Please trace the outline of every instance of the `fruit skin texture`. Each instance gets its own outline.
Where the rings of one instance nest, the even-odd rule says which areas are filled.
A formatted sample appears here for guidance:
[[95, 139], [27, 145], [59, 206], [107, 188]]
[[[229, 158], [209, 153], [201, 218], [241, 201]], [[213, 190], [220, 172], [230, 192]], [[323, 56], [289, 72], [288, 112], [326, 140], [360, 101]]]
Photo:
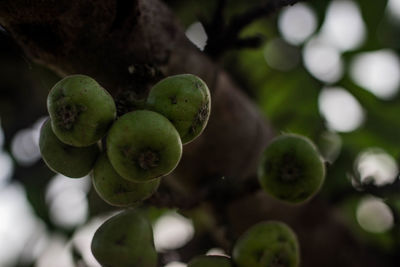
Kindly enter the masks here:
[[114, 101], [111, 95], [93, 79], [84, 75], [72, 75], [66, 77], [54, 85], [49, 94], [47, 100], [47, 106], [52, 122], [52, 128], [57, 137], [63, 142], [72, 146], [81, 147], [92, 145], [101, 139], [106, 133], [116, 116], [116, 109]]
[[152, 230], [151, 226], [147, 219], [135, 210], [129, 209], [107, 220], [98, 228], [93, 237], [91, 245], [91, 250], [94, 256], [102, 266], [113, 267], [157, 267], [157, 253], [155, 249]]
[[71, 146], [63, 143], [56, 137], [52, 130], [50, 121], [48, 118], [43, 124], [40, 131], [39, 146], [42, 157], [47, 166], [52, 170], [72, 178], [78, 178], [87, 175], [92, 169], [97, 157], [100, 152], [97, 144], [81, 148]]
[[227, 257], [223, 256], [205, 255], [201, 255], [203, 256], [198, 256], [194, 258], [188, 263], [187, 267], [232, 267], [231, 260]]
[[145, 110], [138, 110], [126, 114], [120, 117], [112, 126], [107, 137], [107, 154], [110, 161], [116, 172], [124, 178], [136, 182], [147, 182], [153, 179], [169, 174], [176, 167], [180, 160], [182, 153], [182, 144], [177, 131], [167, 118], [156, 112]]
[[209, 90], [205, 82], [195, 75], [189, 74], [179, 74], [181, 75], [170, 76], [162, 80], [152, 87], [147, 99], [147, 103], [149, 108], [162, 114], [166, 117], [173, 123], [180, 135], [183, 144], [190, 142], [200, 135], [206, 126], [208, 121], [211, 109], [211, 99]]
[[238, 267], [295, 267], [299, 266], [299, 247], [296, 235], [287, 225], [281, 222], [274, 221], [270, 221], [257, 224], [248, 229], [236, 242], [232, 254], [233, 260]]
[[150, 197], [157, 189], [160, 183], [160, 179], [156, 179], [145, 183], [138, 183], [129, 181], [121, 177], [114, 169], [109, 161], [105, 152], [103, 152], [96, 161], [92, 175], [92, 181], [96, 191], [102, 199], [111, 205], [121, 207], [133, 206]]
[[324, 181], [325, 173], [325, 166], [323, 160], [314, 144], [306, 137], [294, 134], [284, 134], [274, 139], [264, 152], [258, 171], [258, 177], [262, 187], [265, 191], [274, 197], [293, 204], [302, 202], [308, 200], [318, 192]]

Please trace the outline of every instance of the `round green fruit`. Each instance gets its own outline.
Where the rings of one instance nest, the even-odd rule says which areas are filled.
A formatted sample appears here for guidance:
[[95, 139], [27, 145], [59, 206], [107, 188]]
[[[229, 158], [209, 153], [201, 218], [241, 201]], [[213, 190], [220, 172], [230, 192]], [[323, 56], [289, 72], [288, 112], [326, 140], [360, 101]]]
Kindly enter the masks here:
[[149, 108], [158, 112], [164, 115], [173, 123], [180, 135], [183, 145], [193, 140], [202, 133], [208, 121], [211, 108], [211, 100], [209, 90], [206, 84], [197, 76], [190, 74], [182, 74], [165, 78], [152, 87], [148, 96], [147, 101]]
[[101, 139], [106, 133], [116, 116], [116, 109], [114, 101], [111, 95], [93, 79], [84, 75], [72, 75], [66, 77], [54, 85], [48, 96], [47, 103], [47, 107], [51, 118], [53, 131], [60, 140], [65, 143], [73, 146], [82, 147], [92, 145]]
[[98, 228], [93, 237], [91, 245], [91, 249], [94, 256], [102, 266], [113, 267], [157, 267], [157, 253], [155, 249], [152, 229], [148, 220], [135, 210], [127, 210], [111, 218], [105, 222]]
[[120, 117], [112, 126], [107, 137], [107, 154], [110, 161], [116, 172], [124, 178], [136, 182], [146, 182], [151, 180], [168, 174], [173, 171], [179, 162], [182, 154], [182, 144], [178, 133], [169, 120], [160, 114], [152, 111], [142, 110], [138, 110], [126, 114]]
[[49, 168], [56, 172], [72, 178], [77, 178], [85, 176], [91, 171], [99, 153], [99, 148], [97, 144], [86, 147], [79, 148], [68, 145], [60, 141], [52, 131], [50, 120], [46, 120], [42, 126], [40, 131], [39, 146], [42, 158]]
[[263, 157], [259, 166], [258, 174], [259, 180], [264, 190], [275, 198], [291, 203], [299, 203], [308, 200], [318, 192], [323, 183], [325, 175], [325, 166], [324, 161], [321, 156], [316, 147], [310, 140], [303, 136], [292, 134], [284, 134], [274, 139], [264, 152]]
[[157, 189], [161, 180], [157, 179], [147, 182], [139, 183], [129, 181], [121, 177], [114, 169], [109, 161], [105, 152], [103, 152], [97, 160], [93, 170], [92, 181], [96, 191], [102, 199], [111, 205], [122, 207], [126, 207], [135, 205], [151, 196]]
[[187, 267], [232, 267], [232, 264], [229, 258], [224, 256], [204, 255], [193, 258], [188, 264]]
[[238, 267], [295, 267], [299, 266], [299, 247], [296, 235], [286, 224], [275, 221], [270, 221], [257, 224], [248, 229], [236, 242], [233, 251], [233, 260]]

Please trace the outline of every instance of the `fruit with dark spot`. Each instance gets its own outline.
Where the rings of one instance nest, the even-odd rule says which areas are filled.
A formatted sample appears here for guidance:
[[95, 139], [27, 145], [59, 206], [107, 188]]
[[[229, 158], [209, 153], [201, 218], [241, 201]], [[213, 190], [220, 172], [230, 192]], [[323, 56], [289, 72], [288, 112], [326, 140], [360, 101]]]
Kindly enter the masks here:
[[182, 154], [182, 144], [178, 133], [169, 120], [160, 114], [152, 111], [144, 110], [138, 110], [126, 114], [122, 116], [114, 123], [109, 131], [107, 138], [107, 154], [110, 161], [116, 172], [125, 179], [136, 182], [146, 182], [166, 175], [173, 171], [179, 162]]
[[157, 189], [161, 179], [156, 179], [148, 182], [138, 183], [129, 181], [121, 177], [114, 169], [109, 161], [105, 152], [103, 152], [97, 160], [93, 170], [92, 179], [93, 185], [96, 191], [102, 199], [111, 205], [115, 206], [124, 207], [133, 206], [150, 197]]
[[148, 220], [136, 210], [129, 209], [116, 215], [106, 221], [98, 228], [93, 237], [91, 245], [91, 249], [94, 256], [102, 266], [113, 267], [157, 267], [157, 253], [154, 246], [152, 228]]
[[203, 256], [198, 256], [194, 258], [188, 263], [187, 267], [232, 267], [232, 265], [231, 260], [227, 257], [223, 256], [205, 255], [201, 255]]
[[50, 120], [46, 120], [41, 129], [39, 141], [39, 146], [42, 157], [47, 166], [54, 171], [72, 178], [77, 178], [85, 176], [91, 171], [99, 153], [99, 146], [96, 144], [86, 147], [79, 148], [68, 145], [60, 141], [52, 131]]
[[233, 260], [238, 267], [295, 267], [299, 266], [299, 247], [297, 238], [294, 232], [284, 223], [276, 221], [270, 221], [257, 224], [248, 229], [236, 242], [232, 254]]
[[271, 142], [264, 152], [263, 157], [259, 166], [258, 174], [259, 180], [264, 190], [274, 197], [290, 203], [299, 203], [308, 200], [318, 192], [323, 183], [325, 175], [325, 166], [324, 161], [314, 144], [306, 137], [294, 134], [285, 134], [278, 137]]
[[93, 79], [84, 75], [72, 75], [66, 77], [54, 85], [48, 96], [47, 102], [47, 106], [52, 123], [52, 128], [57, 137], [63, 142], [72, 146], [81, 147], [92, 145], [98, 141], [104, 136], [114, 120], [116, 115], [116, 109], [114, 101], [111, 95]]
[[190, 142], [200, 135], [206, 126], [210, 115], [211, 103], [210, 93], [206, 84], [197, 76], [190, 74], [182, 74], [180, 75], [170, 76], [162, 80], [151, 88], [147, 101], [149, 108], [162, 114], [166, 117], [173, 123], [180, 135], [183, 144]]

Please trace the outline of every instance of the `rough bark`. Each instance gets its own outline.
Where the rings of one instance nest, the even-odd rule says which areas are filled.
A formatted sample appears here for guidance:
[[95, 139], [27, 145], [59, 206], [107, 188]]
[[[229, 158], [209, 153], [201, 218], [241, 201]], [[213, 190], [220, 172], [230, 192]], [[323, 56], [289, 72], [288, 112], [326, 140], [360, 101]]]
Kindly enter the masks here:
[[[228, 75], [187, 40], [181, 27], [169, 9], [158, 0], [139, 0], [129, 1], [115, 0], [83, 1], [51, 0], [34, 1], [24, 0], [2, 0], [0, 4], [0, 23], [15, 39], [30, 58], [51, 68], [61, 75], [79, 73], [91, 75], [116, 97], [119, 92], [131, 90], [139, 94], [147, 90], [148, 84], [136, 80], [149, 74], [134, 72], [144, 65], [154, 67], [166, 76], [181, 73], [193, 73], [204, 79], [210, 88], [212, 96], [212, 109], [211, 118], [205, 132], [195, 141], [185, 146], [182, 161], [172, 176], [165, 179], [171, 193], [183, 196], [176, 198], [185, 204], [208, 200], [214, 205], [215, 212], [221, 223], [227, 223], [233, 239], [247, 227], [257, 221], [264, 219], [281, 219], [292, 225], [299, 234], [302, 247], [304, 266], [334, 266], [328, 264], [343, 247], [358, 257], [357, 261], [345, 259], [333, 263], [343, 266], [378, 266], [377, 262], [365, 252], [337, 218], [327, 204], [317, 200], [300, 207], [287, 207], [268, 198], [263, 194], [255, 193], [255, 177], [257, 162], [264, 147], [273, 135], [273, 131], [254, 105], [234, 84]], [[324, 252], [318, 255], [321, 248]]]

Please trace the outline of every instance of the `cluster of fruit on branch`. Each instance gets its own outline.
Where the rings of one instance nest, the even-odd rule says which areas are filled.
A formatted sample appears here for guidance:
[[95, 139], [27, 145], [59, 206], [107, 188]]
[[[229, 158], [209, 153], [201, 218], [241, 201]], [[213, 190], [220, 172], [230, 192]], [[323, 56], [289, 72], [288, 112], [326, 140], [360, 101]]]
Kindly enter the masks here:
[[111, 95], [92, 78], [82, 75], [72, 75], [61, 80], [50, 91], [47, 102], [50, 119], [44, 123], [41, 132], [39, 143], [42, 156], [47, 165], [55, 171], [69, 177], [82, 177], [86, 175], [93, 169], [92, 176], [93, 185], [100, 196], [111, 205], [123, 207], [129, 207], [151, 196], [156, 190], [160, 182], [160, 178], [170, 173], [179, 163], [182, 153], [182, 145], [194, 140], [204, 129], [209, 118], [211, 101], [209, 91], [206, 84], [198, 77], [188, 74], [167, 77], [152, 87], [146, 102], [147, 110], [137, 110], [126, 113], [116, 119], [116, 105]]
[[[90, 173], [95, 190], [104, 201], [116, 207], [133, 207], [153, 194], [158, 188], [161, 178], [172, 172], [178, 164], [182, 155], [182, 145], [191, 142], [201, 134], [207, 124], [211, 109], [210, 93], [205, 83], [199, 78], [190, 74], [183, 74], [168, 77], [160, 81], [151, 88], [143, 109], [128, 112], [117, 118], [115, 100], [96, 80], [84, 75], [71, 75], [58, 82], [50, 91], [47, 102], [50, 117], [43, 125], [41, 130], [39, 144], [42, 157], [51, 170], [72, 178], [82, 177]], [[271, 195], [283, 201], [294, 203], [304, 202], [316, 194], [323, 182], [325, 174], [324, 162], [313, 143], [305, 137], [293, 134], [284, 134], [272, 141], [265, 151], [259, 169], [259, 180], [263, 189]], [[299, 265], [300, 251], [295, 233], [283, 222], [270, 221], [260, 223], [252, 227], [236, 241], [232, 251], [232, 259], [221, 256], [198, 256], [189, 263], [189, 267], [237, 266], [241, 267], [276, 266], [295, 267]], [[134, 209], [127, 209], [104, 223], [96, 232], [92, 241], [92, 253], [103, 266], [139, 266], [150, 267], [157, 266], [157, 253], [155, 249], [151, 225], [144, 216]]]

